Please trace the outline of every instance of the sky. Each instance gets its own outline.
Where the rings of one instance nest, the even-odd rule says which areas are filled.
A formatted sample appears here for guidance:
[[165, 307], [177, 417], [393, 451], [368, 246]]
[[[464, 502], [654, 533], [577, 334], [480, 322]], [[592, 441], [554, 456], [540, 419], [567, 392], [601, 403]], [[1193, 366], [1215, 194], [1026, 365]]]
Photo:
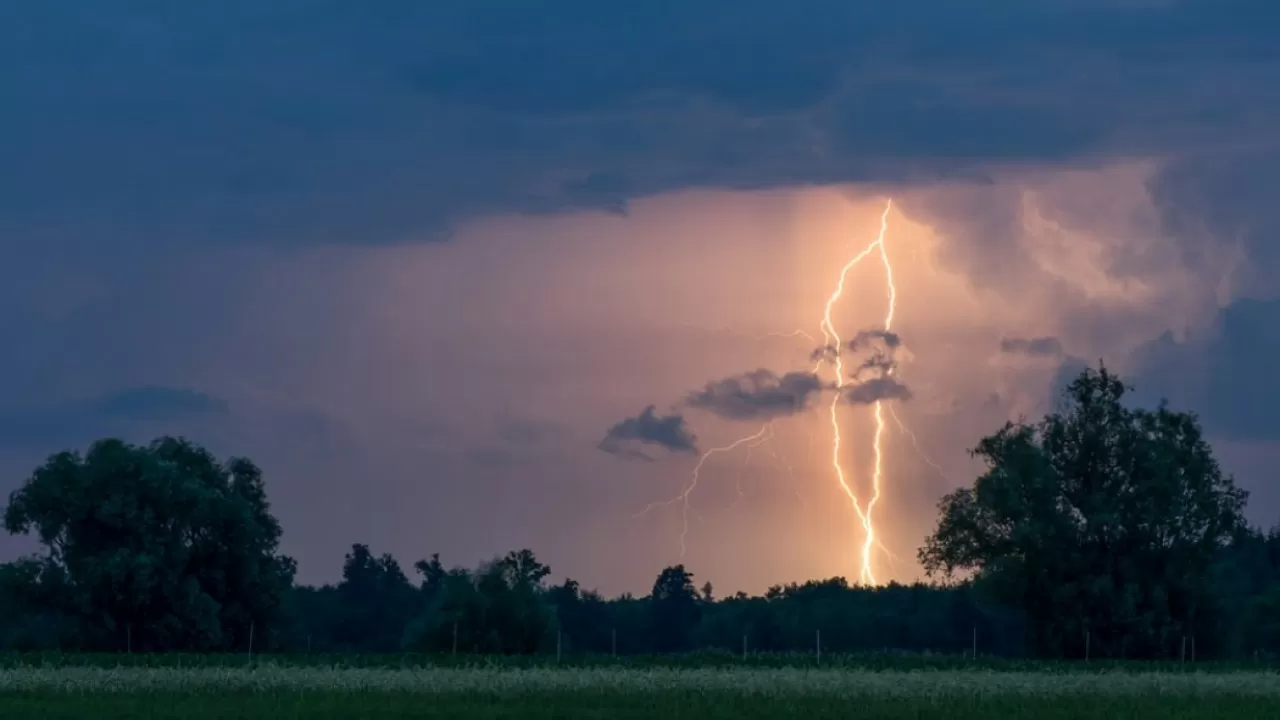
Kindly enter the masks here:
[[[555, 572], [610, 593], [645, 593], [662, 566], [680, 562], [725, 593], [838, 574], [857, 580], [865, 534], [831, 468], [833, 397], [849, 487], [865, 501], [874, 471], [875, 399], [885, 422], [873, 565], [877, 581], [919, 579], [914, 553], [934, 523], [937, 499], [981, 470], [965, 451], [1006, 421], [1046, 413], [1066, 378], [1101, 359], [1134, 386], [1138, 399], [1198, 413], [1223, 465], [1251, 495], [1250, 520], [1267, 527], [1280, 521], [1280, 375], [1280, 132], [1280, 7], [1270, 0], [920, 0], [875, 4], [825, 0], [653, 0], [643, 3], [491, 0], [160, 3], [141, 0], [51, 0], [0, 5], [0, 486], [13, 491], [48, 454], [112, 435], [139, 441], [172, 432], [260, 463], [302, 582], [334, 582], [351, 542], [411, 561], [439, 552], [446, 563], [468, 566], [511, 549], [530, 546]], [[837, 391], [829, 363], [812, 376], [825, 310], [845, 263], [877, 239], [884, 215], [883, 249], [850, 270], [828, 326], [847, 344], [841, 360], [870, 371]], [[754, 435], [733, 451], [706, 455], [686, 512], [679, 499], [706, 451]], [[3, 538], [0, 555], [32, 551], [30, 539]], [[881, 334], [889, 307], [886, 258], [894, 285], [892, 336]]]

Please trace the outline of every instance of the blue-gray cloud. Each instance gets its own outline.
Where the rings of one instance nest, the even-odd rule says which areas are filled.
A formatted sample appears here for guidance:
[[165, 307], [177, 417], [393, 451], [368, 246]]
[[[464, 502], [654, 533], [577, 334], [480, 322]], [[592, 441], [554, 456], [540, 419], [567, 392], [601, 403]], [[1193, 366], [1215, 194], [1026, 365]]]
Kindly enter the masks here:
[[1267, 301], [1244, 299], [1236, 302], [1221, 311], [1214, 325], [1207, 331], [1179, 341], [1168, 333], [1146, 347], [1134, 382], [1136, 391], [1149, 402], [1163, 396], [1180, 407], [1197, 411], [1211, 435], [1242, 441], [1280, 441], [1280, 373], [1276, 372], [1280, 349], [1280, 299]]
[[440, 238], [458, 219], [497, 212], [537, 212], [584, 207], [618, 210], [636, 196], [697, 186], [760, 187], [845, 180], [894, 181], [922, 177], [976, 177], [989, 161], [1061, 161], [1183, 152], [1268, 138], [1277, 116], [1280, 8], [1268, 0], [1188, 0], [1170, 3], [1001, 1], [982, 7], [940, 0], [871, 4], [808, 0], [784, 5], [764, 0], [613, 4], [571, 0], [532, 4], [510, 0], [389, 1], [375, 5], [237, 0], [163, 5], [64, 0], [6, 5], [0, 12], [0, 42], [7, 70], [5, 113], [1, 114], [0, 242], [173, 244], [199, 241], [364, 243]]
[[912, 399], [913, 395], [908, 386], [893, 377], [887, 375], [883, 375], [848, 385], [843, 391], [843, 396], [846, 402], [856, 405], [865, 405], [886, 400], [896, 400], [902, 402]]
[[809, 408], [811, 400], [827, 386], [812, 372], [790, 372], [780, 376], [771, 370], [761, 368], [754, 371], [708, 383], [700, 390], [688, 394], [685, 401], [688, 407], [705, 410], [726, 419], [737, 420], [750, 420], [771, 419], [801, 413]]
[[36, 447], [49, 452], [80, 445], [103, 436], [117, 436], [139, 431], [152, 431], [196, 421], [225, 417], [230, 410], [226, 401], [189, 389], [151, 386], [123, 390], [97, 399], [54, 406], [7, 410], [0, 414], [0, 445], [15, 447]]
[[624, 419], [610, 428], [597, 447], [604, 451], [627, 459], [648, 460], [654, 459], [640, 448], [644, 446], [656, 447], [679, 453], [697, 453], [696, 437], [689, 429], [683, 416], [679, 414], [657, 415], [656, 406], [650, 405], [637, 415]]

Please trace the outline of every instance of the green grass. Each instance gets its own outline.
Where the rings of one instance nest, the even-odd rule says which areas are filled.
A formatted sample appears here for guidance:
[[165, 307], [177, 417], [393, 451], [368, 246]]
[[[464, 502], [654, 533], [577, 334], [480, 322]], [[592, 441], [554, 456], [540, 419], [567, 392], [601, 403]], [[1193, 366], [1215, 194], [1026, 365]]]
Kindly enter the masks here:
[[67, 653], [51, 652], [29, 653], [0, 652], [0, 669], [23, 667], [145, 667], [156, 668], [243, 667], [267, 664], [292, 667], [394, 668], [639, 668], [807, 668], [812, 667], [907, 671], [922, 670], [986, 670], [1004, 672], [1054, 672], [1105, 671], [1142, 672], [1201, 672], [1280, 671], [1280, 659], [1265, 656], [1255, 659], [1201, 662], [1097, 660], [1091, 662], [1017, 659], [979, 656], [976, 660], [961, 656], [937, 654], [823, 653], [820, 663], [812, 653], [750, 653], [747, 657], [731, 652], [702, 651], [669, 655], [566, 655], [558, 661], [554, 655], [500, 656], [407, 653], [373, 654], [322, 653], [249, 655], [245, 653], [205, 654], [163, 653]]
[[599, 695], [551, 694], [510, 697], [449, 696], [428, 698], [406, 693], [378, 695], [334, 692], [316, 695], [291, 693], [208, 696], [193, 694], [84, 696], [48, 695], [0, 696], [0, 716], [64, 720], [93, 718], [104, 720], [147, 719], [282, 718], [391, 720], [401, 718], [473, 718], [479, 720], [539, 718], [596, 719], [685, 718], [701, 720], [816, 720], [823, 717], [865, 720], [903, 720], [925, 718], [945, 718], [957, 720], [1111, 720], [1272, 720], [1280, 715], [1280, 702], [1261, 698], [1178, 698], [1174, 697], [1076, 698], [1067, 702], [1049, 698], [1005, 697], [940, 701], [929, 699], [864, 699], [854, 702], [829, 697], [753, 699], [731, 693], [690, 696], [679, 693], [660, 693], [644, 696], [623, 693]]
[[1280, 674], [1269, 672], [1000, 672], [988, 670], [885, 671], [815, 668], [481, 668], [361, 669], [265, 665], [257, 667], [17, 667], [0, 670], [0, 717], [125, 719], [129, 718], [603, 718], [679, 718], [751, 720], [834, 717], [891, 720], [922, 718], [1071, 720], [1088, 718], [1245, 720], [1280, 717]]

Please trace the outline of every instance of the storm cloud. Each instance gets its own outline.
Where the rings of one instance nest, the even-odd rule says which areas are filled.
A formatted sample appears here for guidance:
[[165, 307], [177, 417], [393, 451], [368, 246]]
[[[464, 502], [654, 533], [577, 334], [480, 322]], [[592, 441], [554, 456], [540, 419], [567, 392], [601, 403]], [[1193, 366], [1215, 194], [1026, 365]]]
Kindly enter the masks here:
[[846, 387], [843, 391], [843, 397], [847, 403], [857, 405], [865, 405], [887, 400], [909, 401], [914, 395], [907, 386], [895, 378], [887, 376], [882, 376], [856, 383]]
[[639, 446], [653, 446], [679, 453], [697, 453], [696, 437], [688, 428], [683, 416], [679, 414], [657, 415], [656, 406], [650, 405], [637, 415], [623, 420], [612, 426], [597, 447], [608, 453], [630, 459], [652, 460], [651, 456], [641, 450]]
[[901, 344], [901, 337], [894, 332], [883, 330], [861, 330], [848, 343], [848, 348], [852, 351], [856, 352], [875, 344], [881, 345], [889, 352], [895, 351]]
[[634, 7], [569, 0], [535, 6], [507, 0], [265, 6], [251, 0], [158, 6], [73, 0], [59, 3], [20, 3], [0, 11], [0, 45], [9, 51], [9, 110], [0, 119], [7, 170], [0, 184], [0, 242], [98, 243], [102, 238], [132, 237], [137, 244], [180, 242], [367, 243], [443, 238], [459, 220], [495, 213], [535, 213], [579, 209], [623, 210], [633, 198], [693, 187], [753, 188], [848, 181], [896, 183], [938, 178], [981, 179], [990, 163], [1092, 161], [1268, 142], [1280, 111], [1280, 50], [1273, 41], [1280, 11], [1270, 0], [1185, 0], [1178, 2], [1002, 2], [985, 12], [944, 0], [865, 5], [829, 0], [804, 0], [781, 8], [776, 2], [704, 0]]
[[1259, 442], [1280, 440], [1280, 375], [1275, 369], [1280, 353], [1280, 299], [1267, 301], [1243, 299], [1222, 310], [1211, 327], [1180, 340], [1168, 333], [1150, 343], [1142, 353], [1138, 371], [1132, 379], [1138, 395], [1149, 403], [1163, 396], [1180, 407], [1197, 410], [1210, 433], [1233, 440]]
[[194, 421], [223, 418], [229, 413], [228, 402], [191, 389], [148, 386], [123, 390], [95, 399], [50, 406], [9, 409], [0, 414], [0, 445], [22, 447], [38, 447], [51, 452], [65, 445], [77, 446], [105, 436], [131, 437], [139, 431], [170, 431]]
[[703, 389], [689, 394], [684, 402], [688, 407], [704, 410], [730, 420], [749, 420], [770, 419], [797, 414], [808, 409], [810, 401], [826, 387], [815, 374], [808, 372], [791, 372], [780, 376], [768, 369], [759, 369], [754, 371], [708, 383]]

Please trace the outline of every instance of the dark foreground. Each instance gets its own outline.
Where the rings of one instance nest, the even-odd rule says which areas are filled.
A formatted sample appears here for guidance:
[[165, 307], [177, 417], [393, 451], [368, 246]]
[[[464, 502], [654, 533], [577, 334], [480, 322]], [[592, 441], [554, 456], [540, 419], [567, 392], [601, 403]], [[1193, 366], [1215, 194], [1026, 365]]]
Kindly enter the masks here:
[[1091, 720], [1117, 718], [1136, 720], [1271, 720], [1280, 717], [1280, 701], [1267, 698], [1077, 698], [1067, 702], [1055, 698], [929, 699], [842, 700], [835, 698], [748, 698], [731, 694], [711, 694], [696, 698], [683, 694], [588, 696], [557, 694], [515, 698], [436, 697], [408, 694], [328, 693], [320, 694], [285, 693], [220, 696], [181, 694], [117, 694], [101, 696], [73, 696], [43, 693], [0, 697], [0, 717], [121, 720], [127, 719], [300, 718], [389, 720], [403, 718], [571, 718], [681, 718], [715, 720], [850, 718], [870, 720], [905, 720], [917, 718], [953, 718], [957, 720], [999, 720], [1005, 718], [1032, 718], [1036, 720]]
[[904, 720], [915, 718], [1074, 720], [1259, 720], [1280, 718], [1280, 674], [1271, 671], [1203, 672], [887, 671], [829, 668], [561, 668], [358, 668], [261, 665], [252, 667], [16, 667], [0, 669], [0, 717], [114, 720], [126, 718], [365, 718], [371, 720], [398, 718], [687, 718], [691, 720], [758, 720], [837, 718]]

